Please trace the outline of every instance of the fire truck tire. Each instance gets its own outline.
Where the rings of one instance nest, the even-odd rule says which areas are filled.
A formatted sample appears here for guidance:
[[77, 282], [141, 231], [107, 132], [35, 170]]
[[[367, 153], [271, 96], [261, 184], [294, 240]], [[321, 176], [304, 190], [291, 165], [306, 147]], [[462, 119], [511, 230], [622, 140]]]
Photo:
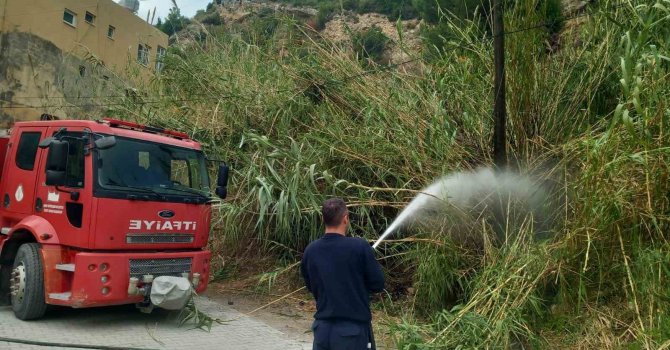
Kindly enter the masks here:
[[44, 279], [43, 266], [40, 255], [40, 246], [36, 243], [27, 243], [20, 246], [14, 262], [11, 279], [12, 300], [12, 308], [16, 317], [22, 320], [27, 320], [36, 319], [42, 317], [46, 311], [47, 307], [45, 300], [44, 289]]

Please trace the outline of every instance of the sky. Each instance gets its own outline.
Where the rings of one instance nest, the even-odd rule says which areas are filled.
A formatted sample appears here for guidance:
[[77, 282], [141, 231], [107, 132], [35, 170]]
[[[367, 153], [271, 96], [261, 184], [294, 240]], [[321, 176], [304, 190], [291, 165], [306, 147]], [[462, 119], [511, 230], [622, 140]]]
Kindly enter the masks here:
[[[159, 18], [165, 18], [169, 12], [170, 8], [173, 6], [171, 0], [140, 0], [140, 8], [137, 15], [146, 20], [147, 13], [150, 9], [153, 13], [154, 6], [156, 9], [156, 15], [154, 22]], [[182, 14], [187, 17], [193, 17], [198, 9], [205, 9], [207, 5], [212, 0], [177, 0], [177, 4], [179, 7]]]

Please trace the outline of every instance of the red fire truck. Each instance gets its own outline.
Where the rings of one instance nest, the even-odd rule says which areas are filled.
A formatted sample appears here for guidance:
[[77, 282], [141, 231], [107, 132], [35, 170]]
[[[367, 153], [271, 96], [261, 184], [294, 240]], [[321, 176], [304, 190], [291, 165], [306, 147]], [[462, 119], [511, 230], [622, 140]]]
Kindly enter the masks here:
[[[106, 119], [98, 121], [59, 120], [16, 123], [8, 137], [0, 137], [0, 163], [2, 170], [0, 183], [0, 302], [10, 303], [17, 318], [25, 320], [40, 318], [49, 304], [78, 308], [136, 303], [142, 307], [152, 307], [150, 295], [154, 279], [170, 276], [185, 281], [198, 293], [206, 289], [210, 271], [210, 252], [205, 249], [209, 236], [212, 198], [206, 158], [199, 144], [183, 133], [117, 120]], [[227, 165], [220, 165], [215, 191], [220, 198], [225, 198], [228, 173]]]

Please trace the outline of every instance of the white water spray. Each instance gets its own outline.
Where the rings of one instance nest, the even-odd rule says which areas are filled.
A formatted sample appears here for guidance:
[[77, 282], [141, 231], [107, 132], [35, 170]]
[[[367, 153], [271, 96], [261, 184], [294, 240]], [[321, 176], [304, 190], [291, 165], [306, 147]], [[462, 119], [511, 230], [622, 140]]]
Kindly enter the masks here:
[[373, 245], [374, 249], [392, 233], [418, 215], [428, 209], [437, 209], [449, 206], [463, 212], [482, 212], [486, 210], [498, 210], [502, 213], [506, 213], [509, 200], [522, 201], [525, 205], [526, 209], [537, 218], [540, 209], [544, 207], [543, 203], [548, 203], [546, 193], [542, 187], [536, 182], [527, 177], [509, 172], [495, 172], [489, 168], [483, 168], [473, 172], [460, 172], [443, 177], [421, 191], [398, 216]]

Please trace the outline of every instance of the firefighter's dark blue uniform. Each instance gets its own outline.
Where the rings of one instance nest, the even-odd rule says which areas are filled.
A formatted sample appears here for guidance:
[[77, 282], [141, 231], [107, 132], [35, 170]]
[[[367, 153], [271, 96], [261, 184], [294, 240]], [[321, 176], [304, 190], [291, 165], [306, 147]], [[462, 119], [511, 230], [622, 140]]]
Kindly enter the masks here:
[[321, 238], [311, 243], [305, 250], [302, 261], [301, 271], [307, 287], [316, 299], [317, 311], [314, 315], [315, 321], [313, 326], [315, 350], [361, 350], [375, 348], [371, 325], [371, 314], [369, 304], [370, 293], [383, 291], [384, 285], [384, 276], [369, 244], [364, 239], [347, 237], [334, 233], [327, 233]]

